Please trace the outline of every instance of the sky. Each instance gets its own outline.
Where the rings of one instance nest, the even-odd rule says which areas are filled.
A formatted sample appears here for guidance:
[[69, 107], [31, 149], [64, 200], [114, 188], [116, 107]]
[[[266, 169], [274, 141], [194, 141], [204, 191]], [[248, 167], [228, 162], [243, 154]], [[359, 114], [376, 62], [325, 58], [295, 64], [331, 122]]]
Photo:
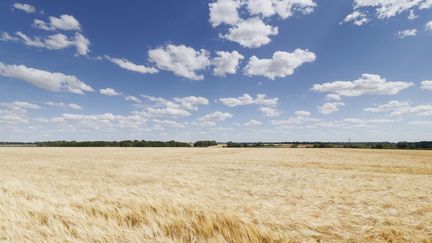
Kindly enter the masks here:
[[220, 141], [381, 141], [418, 141], [432, 139], [432, 0], [235, 0], [83, 1], [18, 1], [0, 0], [0, 141], [95, 140], [168, 140], [191, 141], [210, 139]]

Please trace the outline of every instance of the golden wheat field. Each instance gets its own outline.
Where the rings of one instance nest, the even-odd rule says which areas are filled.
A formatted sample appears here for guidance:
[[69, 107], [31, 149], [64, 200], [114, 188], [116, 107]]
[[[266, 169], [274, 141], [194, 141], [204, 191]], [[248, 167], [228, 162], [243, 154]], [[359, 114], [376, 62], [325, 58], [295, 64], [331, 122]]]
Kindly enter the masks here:
[[362, 150], [338, 149], [294, 149], [268, 148], [264, 149], [184, 148], [0, 148], [0, 241], [15, 242], [237, 242], [432, 242], [432, 151]]

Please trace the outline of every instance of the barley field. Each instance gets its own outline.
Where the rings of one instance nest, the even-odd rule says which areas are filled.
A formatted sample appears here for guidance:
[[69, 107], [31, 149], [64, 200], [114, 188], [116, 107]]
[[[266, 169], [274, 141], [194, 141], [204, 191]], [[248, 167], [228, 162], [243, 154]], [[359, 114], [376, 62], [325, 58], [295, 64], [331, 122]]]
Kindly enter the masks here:
[[432, 242], [432, 151], [363, 150], [345, 149], [303, 149], [267, 148], [263, 149], [185, 148], [0, 148], [0, 241], [9, 242], [317, 242]]

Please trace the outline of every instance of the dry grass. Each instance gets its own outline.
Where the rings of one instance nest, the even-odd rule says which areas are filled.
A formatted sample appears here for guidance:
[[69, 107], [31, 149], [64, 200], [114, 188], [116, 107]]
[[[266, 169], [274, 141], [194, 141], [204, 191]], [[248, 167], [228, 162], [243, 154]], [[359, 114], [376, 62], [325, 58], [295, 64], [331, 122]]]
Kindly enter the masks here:
[[0, 148], [0, 241], [17, 242], [65, 242], [143, 242], [305, 242], [309, 241], [342, 242], [432, 242], [432, 151], [411, 151], [324, 149], [212, 149], [162, 148], [128, 149], [114, 148]]

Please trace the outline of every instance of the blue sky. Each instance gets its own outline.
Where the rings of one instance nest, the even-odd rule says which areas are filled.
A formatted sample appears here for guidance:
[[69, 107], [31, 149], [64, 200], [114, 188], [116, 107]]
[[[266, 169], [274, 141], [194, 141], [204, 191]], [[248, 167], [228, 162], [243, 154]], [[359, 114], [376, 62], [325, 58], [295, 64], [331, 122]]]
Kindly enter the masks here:
[[371, 141], [430, 140], [432, 133], [432, 44], [432, 2], [428, 0], [361, 0], [339, 1], [304, 0], [228, 0], [206, 1], [191, 0], [131, 1], [103, 1], [11, 1], [0, 1], [0, 141], [72, 140], [169, 139], [192, 141], [203, 139], [215, 139], [221, 141], [348, 141]]

